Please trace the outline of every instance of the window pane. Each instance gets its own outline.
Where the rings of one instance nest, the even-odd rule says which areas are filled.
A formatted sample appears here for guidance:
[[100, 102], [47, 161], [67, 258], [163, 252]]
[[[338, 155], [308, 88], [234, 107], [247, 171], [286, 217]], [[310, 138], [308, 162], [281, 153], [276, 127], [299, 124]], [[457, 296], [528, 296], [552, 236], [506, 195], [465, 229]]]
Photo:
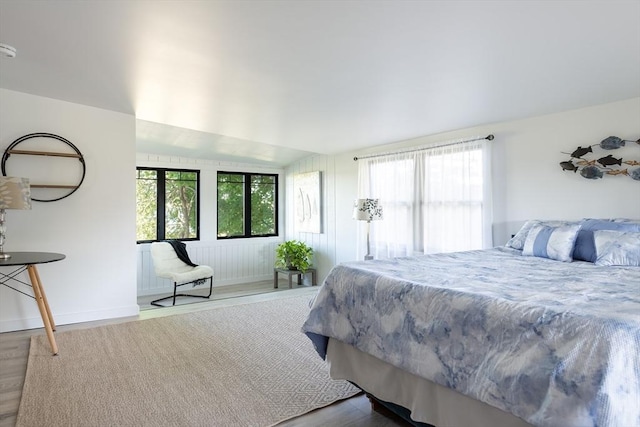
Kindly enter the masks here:
[[217, 213], [218, 223], [218, 238], [276, 236], [277, 232], [277, 196], [278, 176], [237, 172], [218, 172], [218, 186], [217, 191], [218, 209]]
[[217, 198], [218, 224], [218, 237], [235, 237], [244, 235], [244, 220], [245, 216], [244, 207], [244, 176], [240, 174], [224, 174], [218, 173], [218, 180]]
[[251, 175], [251, 235], [275, 235], [276, 227], [276, 182], [275, 176], [255, 175]]
[[199, 184], [199, 170], [178, 170], [159, 168], [143, 168], [136, 168], [137, 178], [137, 230], [136, 241], [145, 242], [167, 239], [177, 239], [182, 240], [199, 238], [199, 208], [198, 204]]
[[136, 212], [137, 216], [136, 221], [136, 240], [157, 240], [157, 171], [151, 170], [137, 170], [138, 176], [136, 183], [136, 191], [137, 207]]
[[197, 182], [195, 173], [188, 173], [177, 171], [166, 171], [165, 180], [165, 239], [185, 239], [197, 237]]
[[157, 171], [155, 170], [148, 170], [140, 169], [142, 170], [137, 170], [137, 177], [140, 179], [152, 179], [156, 180], [157, 178]]
[[197, 181], [197, 173], [195, 172], [187, 172], [184, 171], [180, 172], [180, 179], [184, 181], [189, 180], [193, 181]]

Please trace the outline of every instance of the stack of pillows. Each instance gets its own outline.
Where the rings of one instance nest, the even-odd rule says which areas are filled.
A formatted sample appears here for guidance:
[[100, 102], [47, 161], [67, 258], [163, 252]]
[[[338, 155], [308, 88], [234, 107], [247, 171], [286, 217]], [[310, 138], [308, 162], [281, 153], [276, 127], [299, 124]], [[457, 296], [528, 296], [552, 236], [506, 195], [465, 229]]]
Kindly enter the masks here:
[[584, 219], [580, 221], [550, 221], [530, 220], [525, 223], [515, 236], [508, 241], [506, 246], [522, 251], [522, 255], [541, 257], [566, 262], [570, 262], [574, 260], [585, 261], [605, 266], [640, 266], [640, 220], [622, 219]]

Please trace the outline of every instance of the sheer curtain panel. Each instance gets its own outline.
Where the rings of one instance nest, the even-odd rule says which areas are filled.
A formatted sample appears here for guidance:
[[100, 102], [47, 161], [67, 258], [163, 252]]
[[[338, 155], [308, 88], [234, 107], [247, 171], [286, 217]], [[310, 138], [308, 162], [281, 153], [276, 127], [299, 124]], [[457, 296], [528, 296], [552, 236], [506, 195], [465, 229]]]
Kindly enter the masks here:
[[358, 198], [378, 198], [385, 211], [385, 218], [371, 227], [371, 251], [375, 258], [384, 258], [487, 248], [492, 246], [491, 231], [491, 221], [490, 142], [484, 139], [469, 141], [359, 159]]

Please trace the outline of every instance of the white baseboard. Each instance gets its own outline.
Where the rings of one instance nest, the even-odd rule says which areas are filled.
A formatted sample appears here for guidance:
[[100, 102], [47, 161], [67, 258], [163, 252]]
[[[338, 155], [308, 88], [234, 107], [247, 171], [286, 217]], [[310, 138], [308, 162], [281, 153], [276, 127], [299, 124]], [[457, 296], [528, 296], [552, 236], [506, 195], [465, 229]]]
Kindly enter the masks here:
[[[123, 317], [138, 316], [140, 310], [138, 304], [130, 306], [114, 308], [106, 310], [88, 312], [72, 313], [60, 313], [52, 312], [56, 325], [62, 325], [78, 323]], [[6, 320], [0, 321], [0, 332], [8, 332], [31, 329], [43, 328], [42, 318], [38, 316], [29, 318]]]

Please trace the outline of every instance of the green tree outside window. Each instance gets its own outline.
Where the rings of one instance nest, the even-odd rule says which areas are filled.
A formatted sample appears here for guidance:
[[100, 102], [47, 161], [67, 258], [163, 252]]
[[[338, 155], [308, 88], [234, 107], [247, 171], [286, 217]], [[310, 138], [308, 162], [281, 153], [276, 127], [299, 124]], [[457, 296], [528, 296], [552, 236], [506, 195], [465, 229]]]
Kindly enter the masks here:
[[276, 236], [278, 232], [277, 227], [277, 213], [278, 176], [271, 174], [257, 174], [234, 172], [218, 172], [218, 183], [217, 194], [218, 238], [255, 237]]
[[199, 238], [199, 171], [155, 168], [137, 168], [137, 242], [144, 242], [169, 239], [194, 240]]

